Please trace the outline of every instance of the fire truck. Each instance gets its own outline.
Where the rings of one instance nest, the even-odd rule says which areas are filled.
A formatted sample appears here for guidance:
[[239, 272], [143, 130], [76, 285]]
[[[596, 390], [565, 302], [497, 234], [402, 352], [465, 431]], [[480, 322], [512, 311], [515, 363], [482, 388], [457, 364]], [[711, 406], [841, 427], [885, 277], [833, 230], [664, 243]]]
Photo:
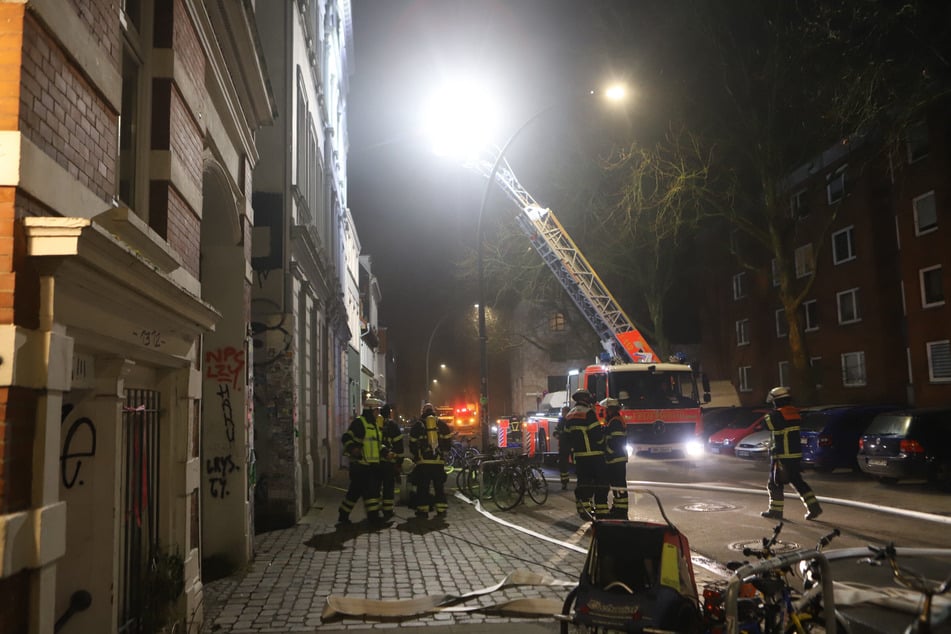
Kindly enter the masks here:
[[[583, 370], [580, 387], [589, 390], [597, 402], [607, 397], [617, 398], [622, 404], [621, 414], [626, 424], [630, 455], [662, 457], [696, 457], [703, 452], [700, 390], [698, 384], [699, 373], [680, 358], [662, 362], [601, 280], [550, 209], [542, 207], [520, 184], [507, 161], [497, 153], [486, 153], [468, 165], [487, 179], [493, 179], [519, 209], [516, 219], [518, 225], [599, 337], [603, 350], [597, 357], [597, 362]], [[703, 402], [709, 402], [709, 384], [703, 376]], [[603, 417], [603, 411], [597, 406], [599, 416]]]

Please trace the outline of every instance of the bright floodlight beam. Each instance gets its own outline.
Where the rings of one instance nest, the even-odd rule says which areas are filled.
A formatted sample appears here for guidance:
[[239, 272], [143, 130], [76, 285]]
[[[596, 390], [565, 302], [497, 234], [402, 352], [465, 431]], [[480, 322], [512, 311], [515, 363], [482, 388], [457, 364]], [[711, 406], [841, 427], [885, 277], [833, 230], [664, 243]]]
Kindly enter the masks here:
[[477, 82], [460, 80], [446, 85], [429, 99], [427, 106], [424, 110], [422, 124], [428, 133], [435, 154], [446, 156], [468, 157], [477, 155], [494, 137], [497, 121], [495, 104], [489, 99], [489, 92]]

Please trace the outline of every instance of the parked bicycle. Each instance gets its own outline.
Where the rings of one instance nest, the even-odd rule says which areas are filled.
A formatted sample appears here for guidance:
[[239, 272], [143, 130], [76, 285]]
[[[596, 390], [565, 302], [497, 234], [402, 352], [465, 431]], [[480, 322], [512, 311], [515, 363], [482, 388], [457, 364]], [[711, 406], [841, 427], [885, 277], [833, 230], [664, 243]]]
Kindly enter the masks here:
[[447, 473], [452, 473], [454, 470], [463, 468], [468, 461], [480, 453], [478, 449], [470, 445], [475, 436], [471, 436], [458, 440], [453, 440], [449, 451], [444, 457]]
[[502, 468], [495, 482], [494, 499], [496, 506], [501, 510], [510, 510], [522, 502], [526, 493], [533, 502], [539, 505], [544, 504], [548, 497], [548, 485], [542, 469], [530, 461], [528, 454], [523, 454], [508, 461]]
[[940, 581], [930, 579], [919, 573], [900, 564], [898, 560], [898, 554], [894, 544], [890, 543], [882, 547], [868, 546], [873, 555], [860, 561], [877, 566], [887, 562], [897, 583], [915, 592], [920, 593], [922, 597], [917, 617], [904, 631], [905, 634], [931, 634], [937, 624], [932, 622], [933, 617], [932, 610], [934, 597], [948, 593], [951, 588], [951, 575]]

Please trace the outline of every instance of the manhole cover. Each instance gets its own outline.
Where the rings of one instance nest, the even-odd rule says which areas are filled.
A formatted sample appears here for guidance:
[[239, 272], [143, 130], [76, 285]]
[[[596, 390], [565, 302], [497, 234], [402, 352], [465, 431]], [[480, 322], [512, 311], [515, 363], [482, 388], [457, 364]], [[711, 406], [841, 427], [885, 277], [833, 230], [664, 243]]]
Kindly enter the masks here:
[[[762, 540], [748, 540], [746, 541], [736, 542], [729, 544], [729, 549], [734, 551], [741, 552], [746, 548], [753, 550], [761, 550], [763, 546]], [[801, 548], [800, 544], [793, 542], [786, 542], [778, 539], [772, 547], [773, 554], [781, 554], [797, 550]]]
[[677, 507], [683, 510], [693, 512], [718, 512], [735, 510], [737, 507], [733, 505], [718, 503], [697, 502]]

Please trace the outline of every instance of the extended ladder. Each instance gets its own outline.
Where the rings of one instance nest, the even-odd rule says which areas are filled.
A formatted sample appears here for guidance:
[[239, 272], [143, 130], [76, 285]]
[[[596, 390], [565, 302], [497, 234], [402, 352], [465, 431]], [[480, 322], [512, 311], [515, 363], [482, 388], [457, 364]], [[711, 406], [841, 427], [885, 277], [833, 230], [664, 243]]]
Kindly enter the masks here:
[[[540, 206], [517, 180], [507, 161], [503, 158], [495, 173], [495, 181], [522, 212], [515, 219], [538, 253], [565, 289], [570, 297], [594, 329], [604, 348], [612, 357], [631, 362], [656, 362], [660, 360], [577, 247], [551, 210]], [[473, 161], [470, 166], [486, 178], [490, 178], [495, 158]]]

